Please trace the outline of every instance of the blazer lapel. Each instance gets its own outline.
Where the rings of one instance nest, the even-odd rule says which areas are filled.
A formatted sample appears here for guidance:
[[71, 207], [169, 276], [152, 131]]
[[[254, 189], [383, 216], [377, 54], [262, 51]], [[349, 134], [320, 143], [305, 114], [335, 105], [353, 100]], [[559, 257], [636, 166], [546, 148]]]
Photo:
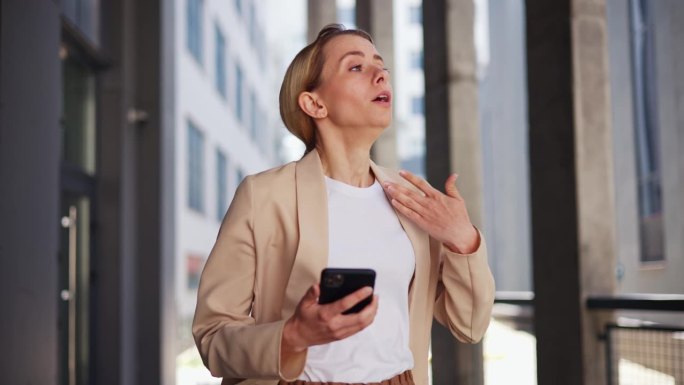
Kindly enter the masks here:
[[[403, 228], [412, 244], [415, 256], [415, 271], [409, 291], [409, 310], [416, 299], [415, 294], [414, 285], [416, 281], [423, 282], [428, 282], [429, 278], [430, 264], [429, 235], [409, 219], [394, 210]], [[389, 182], [395, 183], [414, 190], [414, 186], [394, 172], [388, 172], [371, 161], [371, 169], [380, 183]]]
[[299, 235], [299, 242], [285, 295], [285, 300], [282, 312], [283, 318], [290, 316], [305, 293], [313, 283], [318, 282], [321, 270], [327, 267], [328, 257], [328, 219], [327, 192], [320, 159], [317, 151], [313, 150], [296, 163], [295, 173], [297, 201], [297, 212]]

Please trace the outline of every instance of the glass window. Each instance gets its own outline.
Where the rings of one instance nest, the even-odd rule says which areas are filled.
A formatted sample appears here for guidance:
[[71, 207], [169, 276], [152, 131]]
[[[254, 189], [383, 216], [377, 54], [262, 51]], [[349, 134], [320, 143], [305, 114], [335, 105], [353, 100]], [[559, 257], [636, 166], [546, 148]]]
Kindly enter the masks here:
[[216, 156], [216, 178], [217, 192], [216, 190], [217, 201], [216, 208], [217, 220], [221, 221], [225, 215], [227, 208], [227, 158], [221, 150], [217, 149]]
[[258, 126], [258, 104], [256, 94], [253, 89], [250, 94], [250, 115], [251, 115], [250, 119], [251, 133], [252, 138], [256, 141], [257, 140], [259, 127]]
[[190, 208], [202, 213], [204, 209], [204, 169], [203, 165], [204, 153], [204, 140], [203, 135], [197, 127], [188, 121], [188, 153], [187, 160], [188, 204]]
[[241, 16], [243, 12], [243, 1], [241, 0], [234, 0], [234, 5], [238, 16]]
[[100, 18], [101, 14], [100, 9], [100, 0], [64, 0], [61, 2], [62, 6], [62, 15], [69, 19], [91, 42], [98, 46], [100, 42]]
[[413, 96], [411, 100], [411, 110], [414, 115], [424, 115], [424, 97], [422, 96]]
[[202, 30], [203, 8], [203, 0], [187, 0], [187, 43], [188, 49], [194, 58], [200, 63], [202, 63]]
[[216, 70], [216, 76], [215, 80], [217, 89], [221, 95], [225, 98], [226, 96], [226, 67], [225, 60], [226, 56], [225, 49], [225, 38], [218, 25], [215, 26], [216, 44], [216, 58], [215, 62]]
[[187, 288], [190, 290], [197, 290], [199, 286], [199, 282], [201, 274], [203, 268], [204, 260], [201, 256], [195, 255], [187, 255], [187, 266], [186, 270], [187, 278]]
[[252, 47], [256, 49], [257, 41], [257, 34], [258, 26], [256, 18], [256, 11], [255, 6], [253, 0], [249, 5], [249, 36]]
[[422, 25], [422, 6], [420, 5], [414, 5], [416, 6], [411, 6], [409, 10], [409, 16], [410, 20], [409, 20], [411, 24], [415, 24]]
[[657, 114], [655, 48], [655, 41], [652, 11], [652, 3], [646, 0], [630, 0], [631, 18], [631, 34], [635, 124], [635, 141], [638, 183], [641, 250], [641, 262], [664, 261], [663, 225], [662, 210], [659, 133]]
[[62, 159], [73, 165], [79, 166], [83, 171], [91, 175], [96, 174], [96, 84], [95, 73], [90, 69], [68, 56], [62, 63], [63, 78], [62, 129], [61, 151]]
[[237, 118], [240, 122], [244, 124], [243, 102], [244, 92], [243, 87], [244, 89], [243, 83], [244, 81], [242, 68], [240, 64], [236, 63], [235, 100], [235, 111]]
[[355, 7], [342, 7], [337, 9], [338, 19], [339, 23], [343, 24], [348, 28], [355, 28]]
[[412, 52], [410, 55], [410, 68], [413, 69], [419, 70], [423, 70], [423, 51], [421, 50], [416, 52]]

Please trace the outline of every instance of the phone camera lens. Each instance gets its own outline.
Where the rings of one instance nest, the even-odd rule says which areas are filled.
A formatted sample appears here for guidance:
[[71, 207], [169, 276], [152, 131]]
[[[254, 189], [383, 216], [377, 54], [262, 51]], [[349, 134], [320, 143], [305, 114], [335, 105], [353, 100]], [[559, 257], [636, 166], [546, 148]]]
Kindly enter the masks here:
[[344, 276], [341, 274], [331, 274], [333, 275], [329, 275], [324, 278], [324, 285], [327, 287], [332, 288], [336, 288], [341, 287], [344, 281]]

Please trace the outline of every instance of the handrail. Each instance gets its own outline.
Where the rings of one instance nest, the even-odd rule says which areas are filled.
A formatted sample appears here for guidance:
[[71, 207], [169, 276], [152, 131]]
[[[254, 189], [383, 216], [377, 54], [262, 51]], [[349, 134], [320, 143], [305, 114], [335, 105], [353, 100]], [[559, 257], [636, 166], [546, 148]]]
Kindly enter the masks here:
[[533, 306], [534, 297], [534, 293], [530, 291], [497, 291], [495, 297], [495, 303], [499, 303], [515, 305], [524, 306]]
[[[684, 294], [620, 294], [616, 295], [594, 295], [587, 298], [585, 303], [587, 308], [593, 310], [640, 310], [663, 311], [672, 311], [679, 312], [684, 311]], [[528, 291], [496, 291], [495, 303], [508, 304], [522, 306], [534, 306], [534, 292]]]
[[666, 311], [684, 311], [684, 295], [678, 294], [621, 294], [610, 296], [589, 296], [586, 301], [586, 305], [588, 309], [597, 310], [643, 310]]

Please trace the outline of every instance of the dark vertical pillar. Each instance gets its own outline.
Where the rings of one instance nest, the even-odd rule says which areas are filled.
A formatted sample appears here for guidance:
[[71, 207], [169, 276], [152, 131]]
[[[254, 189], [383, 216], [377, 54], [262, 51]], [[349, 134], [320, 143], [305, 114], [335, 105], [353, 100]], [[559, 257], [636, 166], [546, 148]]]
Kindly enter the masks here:
[[[426, 173], [428, 181], [441, 190], [449, 173], [459, 172], [459, 189], [467, 203], [471, 219], [478, 226], [482, 226], [481, 153], [479, 135], [477, 95], [476, 62], [474, 46], [474, 3], [470, 0], [423, 1], [423, 19], [425, 74], [426, 158]], [[434, 323], [432, 331], [432, 351], [433, 383], [437, 385], [458, 384], [484, 384], [482, 343], [471, 345], [457, 342], [449, 331], [438, 323]]]
[[533, 267], [533, 278], [535, 293], [535, 331], [537, 343], [537, 368], [539, 384], [582, 384], [583, 378], [579, 282], [578, 248], [577, 187], [575, 179], [575, 150], [572, 79], [572, 47], [570, 17], [571, 0], [562, 0], [551, 3], [543, 0], [528, 0], [526, 4], [526, 32], [529, 109], [529, 133]]
[[439, 181], [450, 172], [449, 98], [448, 85], [449, 74], [448, 69], [448, 61], [447, 28], [445, 15], [447, 6], [446, 0], [423, 1], [423, 17], [425, 84], [425, 114], [426, 124], [425, 141], [426, 145], [425, 164], [427, 180], [434, 186], [440, 186]]
[[590, 313], [584, 305], [587, 296], [593, 294], [609, 295], [615, 292], [615, 227], [609, 73], [605, 7], [604, 0], [568, 0], [551, 3], [541, 0], [528, 0], [526, 9], [529, 110], [529, 135], [532, 224], [533, 272], [535, 295], [535, 329], [537, 340], [538, 384], [602, 384], [605, 377], [604, 346], [596, 339], [606, 323], [612, 321], [612, 313]]
[[97, 288], [93, 309], [96, 315], [92, 329], [96, 342], [93, 347], [93, 382], [102, 385], [122, 385], [122, 362], [124, 341], [123, 334], [121, 290], [129, 283], [122, 276], [121, 256], [122, 250], [121, 240], [122, 236], [121, 194], [122, 174], [122, 134], [125, 130], [123, 68], [122, 64], [123, 50], [122, 31], [126, 28], [123, 19], [123, 1], [106, 1], [101, 4], [102, 19], [101, 28], [101, 44], [103, 52], [113, 62], [99, 73], [97, 87], [98, 118], [97, 158], [98, 168], [97, 188], [98, 238], [95, 244]]
[[59, 53], [60, 41], [60, 10], [57, 2], [41, 1], [3, 0], [0, 5], [0, 273], [0, 338], [3, 348], [0, 360], [0, 384], [56, 384], [58, 380], [58, 268], [60, 125], [62, 89]]
[[169, 268], [162, 255], [162, 134], [164, 129], [173, 130], [173, 126], [162, 126], [161, 88], [162, 80], [162, 6], [160, 1], [139, 2], [132, 0], [123, 0], [103, 3], [102, 45], [111, 63], [99, 76], [99, 149], [98, 208], [101, 220], [99, 224], [98, 261], [99, 290], [96, 305], [100, 314], [96, 327], [96, 382], [106, 384], [142, 384], [157, 383], [172, 384], [175, 378], [175, 357], [173, 325], [173, 307], [169, 315], [168, 300], [162, 300], [173, 294], [171, 277], [166, 273]]
[[162, 130], [160, 93], [161, 87], [161, 11], [160, 0], [153, 0], [142, 2], [134, 2], [135, 48], [134, 53], [135, 81], [133, 87], [133, 109], [146, 112], [144, 121], [131, 122], [131, 132], [134, 136], [136, 165], [135, 188], [136, 209], [134, 217], [137, 227], [135, 248], [136, 284], [136, 320], [137, 335], [136, 341], [137, 361], [136, 384], [145, 384], [161, 383], [162, 357], [161, 287], [162, 258], [161, 251], [161, 134]]

